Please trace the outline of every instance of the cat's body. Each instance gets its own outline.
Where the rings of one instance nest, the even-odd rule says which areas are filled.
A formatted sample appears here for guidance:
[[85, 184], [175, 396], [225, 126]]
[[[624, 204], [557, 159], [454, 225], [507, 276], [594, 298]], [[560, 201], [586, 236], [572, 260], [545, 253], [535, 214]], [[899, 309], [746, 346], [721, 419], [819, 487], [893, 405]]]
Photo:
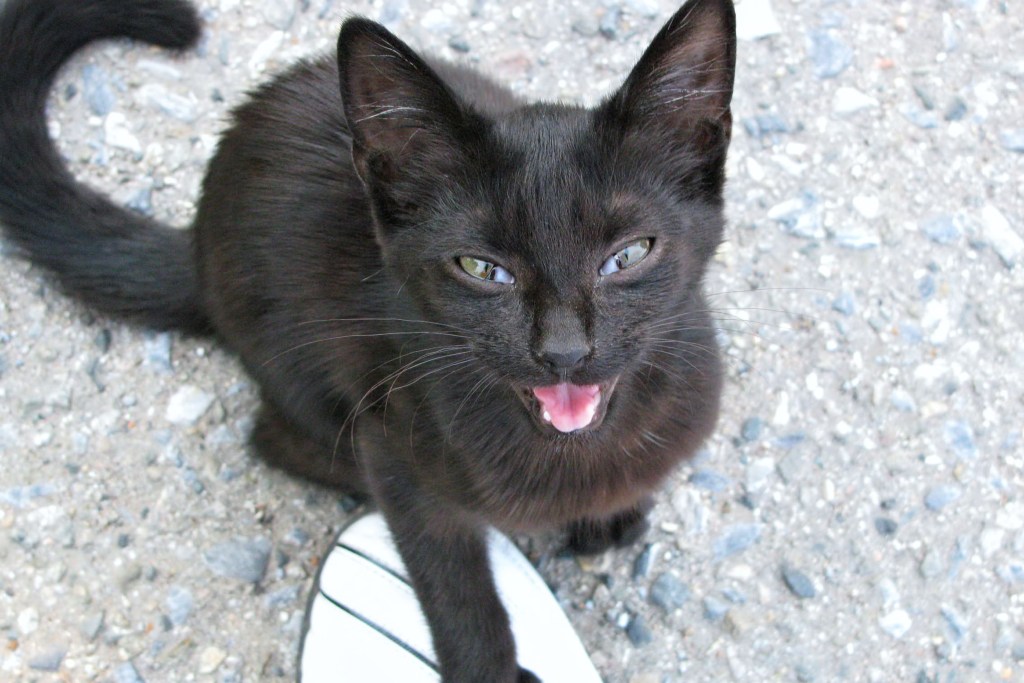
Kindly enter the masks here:
[[511, 93], [467, 69], [421, 59], [381, 27], [359, 19], [345, 24], [337, 55], [299, 65], [260, 89], [239, 108], [209, 167], [192, 238], [120, 211], [70, 179], [45, 135], [44, 97], [57, 68], [80, 44], [109, 35], [126, 35], [172, 47], [186, 47], [197, 35], [195, 14], [177, 0], [9, 0], [0, 19], [0, 218], [15, 241], [89, 305], [148, 325], [214, 333], [237, 353], [261, 387], [263, 403], [252, 441], [266, 460], [326, 484], [372, 496], [386, 516], [430, 623], [445, 681], [531, 680], [515, 663], [514, 645], [487, 566], [480, 532], [488, 523], [510, 531], [568, 526], [573, 546], [592, 551], [642, 531], [648, 496], [674, 465], [694, 451], [714, 427], [720, 391], [719, 359], [701, 288], [704, 269], [722, 234], [721, 200], [735, 49], [733, 9], [729, 0], [694, 0], [666, 26], [620, 92], [595, 111], [560, 105], [524, 105]]

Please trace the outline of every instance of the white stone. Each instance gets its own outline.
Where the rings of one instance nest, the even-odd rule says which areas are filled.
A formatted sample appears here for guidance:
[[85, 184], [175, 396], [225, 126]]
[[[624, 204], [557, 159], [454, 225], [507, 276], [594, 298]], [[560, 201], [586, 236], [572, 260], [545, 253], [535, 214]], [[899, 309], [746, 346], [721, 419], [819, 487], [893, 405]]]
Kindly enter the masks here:
[[882, 629], [894, 638], [899, 639], [906, 635], [912, 626], [912, 620], [909, 614], [903, 609], [897, 609], [885, 615], [879, 619], [879, 624]]
[[774, 13], [770, 0], [743, 0], [736, 5], [737, 37], [742, 40], [754, 40], [781, 33], [781, 27]]
[[131, 133], [127, 126], [127, 118], [122, 112], [112, 112], [104, 119], [104, 132], [106, 144], [118, 148], [127, 150], [137, 154], [142, 154], [142, 148], [138, 138]]
[[878, 100], [866, 94], [855, 88], [846, 86], [838, 87], [835, 92], [833, 100], [833, 112], [839, 115], [844, 116], [856, 113], [861, 111], [879, 106]]
[[1011, 226], [1008, 220], [1000, 210], [992, 205], [986, 205], [981, 212], [981, 220], [983, 233], [986, 239], [991, 243], [993, 248], [1008, 267], [1012, 267], [1024, 253], [1024, 240]]
[[880, 215], [880, 201], [877, 196], [869, 195], [857, 195], [852, 200], [852, 205], [855, 211], [867, 220], [872, 220], [876, 218]]
[[214, 396], [194, 386], [184, 385], [171, 398], [168, 404], [165, 416], [168, 421], [174, 424], [188, 425], [197, 422], [207, 411], [214, 400]]

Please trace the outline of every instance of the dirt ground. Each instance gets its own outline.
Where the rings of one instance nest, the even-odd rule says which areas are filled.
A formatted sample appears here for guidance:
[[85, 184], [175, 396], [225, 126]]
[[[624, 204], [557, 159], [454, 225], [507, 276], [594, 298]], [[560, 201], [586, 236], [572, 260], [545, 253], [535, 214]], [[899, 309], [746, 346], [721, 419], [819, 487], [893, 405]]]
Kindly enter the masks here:
[[[722, 420], [704, 452], [660, 492], [651, 530], [641, 545], [583, 563], [560, 555], [555, 537], [519, 540], [554, 590], [608, 683], [819, 681], [1024, 681], [1024, 156], [1024, 13], [1011, 0], [923, 0], [917, 3], [840, 0], [742, 0], [734, 140], [729, 163], [729, 229], [709, 280], [729, 369]], [[68, 302], [47, 276], [5, 247], [0, 255], [0, 633], [0, 681], [262, 681], [294, 678], [299, 629], [313, 573], [334, 532], [353, 514], [348, 501], [270, 471], [248, 455], [245, 443], [255, 404], [254, 388], [235, 361], [209, 341], [131, 329]], [[419, 49], [474, 64], [532, 98], [595, 102], [616, 87], [675, 5], [667, 0], [448, 0], [200, 0], [207, 31], [200, 47], [176, 59], [145, 46], [113, 41], [90, 48], [65, 69], [52, 98], [52, 131], [75, 173], [128, 206], [184, 227], [190, 221], [203, 171], [230, 108], [251, 87], [299, 57], [332, 49], [341, 19], [354, 12], [380, 20]]]

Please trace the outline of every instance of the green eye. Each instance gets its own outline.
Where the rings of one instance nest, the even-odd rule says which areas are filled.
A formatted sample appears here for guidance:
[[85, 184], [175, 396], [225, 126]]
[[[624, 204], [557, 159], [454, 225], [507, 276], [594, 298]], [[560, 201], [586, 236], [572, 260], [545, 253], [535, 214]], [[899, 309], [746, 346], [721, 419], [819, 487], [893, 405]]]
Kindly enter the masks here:
[[458, 263], [464, 271], [473, 277], [481, 280], [499, 283], [500, 284], [513, 284], [516, 280], [509, 271], [502, 267], [493, 263], [467, 256], [463, 256], [458, 259]]
[[627, 246], [623, 249], [609, 257], [600, 268], [600, 275], [607, 276], [634, 266], [646, 257], [650, 252], [653, 240], [649, 238], [645, 238], [637, 241]]

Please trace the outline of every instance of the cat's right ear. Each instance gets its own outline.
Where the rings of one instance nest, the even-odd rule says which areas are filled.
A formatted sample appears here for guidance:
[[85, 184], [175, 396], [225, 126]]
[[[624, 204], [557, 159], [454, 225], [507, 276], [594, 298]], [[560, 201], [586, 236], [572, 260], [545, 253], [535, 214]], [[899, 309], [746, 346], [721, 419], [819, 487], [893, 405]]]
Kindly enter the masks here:
[[476, 122], [473, 113], [463, 106], [435, 72], [408, 46], [380, 24], [361, 18], [353, 18], [345, 21], [340, 33], [337, 53], [342, 100], [353, 140], [353, 159], [357, 173], [368, 186], [386, 184], [395, 179], [405, 166], [405, 162], [417, 155], [437, 156], [451, 153], [456, 149], [458, 139]]

